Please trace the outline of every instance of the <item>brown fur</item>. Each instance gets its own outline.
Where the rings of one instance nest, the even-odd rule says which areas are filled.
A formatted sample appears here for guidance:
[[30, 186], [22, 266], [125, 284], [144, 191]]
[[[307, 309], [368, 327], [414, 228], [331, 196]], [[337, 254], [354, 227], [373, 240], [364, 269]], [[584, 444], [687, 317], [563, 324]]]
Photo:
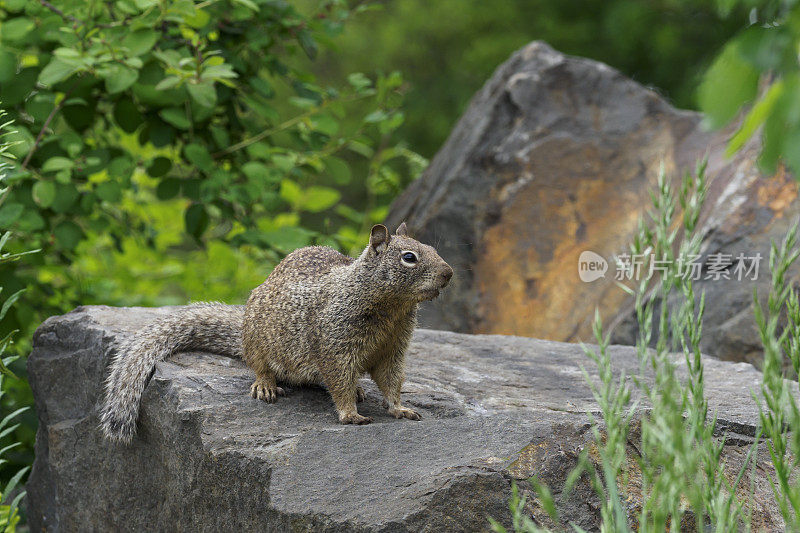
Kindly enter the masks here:
[[[325, 385], [330, 392], [341, 423], [367, 424], [372, 420], [357, 413], [356, 402], [364, 398], [357, 379], [368, 373], [383, 393], [390, 414], [398, 418], [420, 419], [419, 413], [400, 404], [400, 392], [404, 377], [404, 354], [416, 323], [416, 313], [419, 302], [435, 298], [454, 273], [433, 248], [410, 238], [403, 223], [392, 237], [382, 224], [372, 228], [369, 244], [356, 260], [327, 247], [307, 247], [292, 252], [273, 271], [264, 283], [252, 291], [242, 317], [239, 309], [219, 304], [196, 304], [160, 322], [117, 351], [106, 387], [106, 400], [101, 417], [102, 430], [108, 438], [129, 442], [134, 435], [139, 403], [147, 380], [156, 362], [181, 349], [205, 349], [242, 357], [257, 375], [249, 393], [255, 398], [273, 402], [285, 392], [277, 383]], [[402, 258], [410, 253], [417, 260], [410, 263]]]

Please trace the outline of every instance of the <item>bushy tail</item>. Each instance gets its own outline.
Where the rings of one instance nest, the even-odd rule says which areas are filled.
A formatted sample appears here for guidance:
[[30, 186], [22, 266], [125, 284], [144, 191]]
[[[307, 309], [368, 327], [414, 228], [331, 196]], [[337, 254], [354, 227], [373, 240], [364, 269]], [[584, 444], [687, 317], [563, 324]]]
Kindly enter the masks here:
[[188, 306], [152, 323], [134, 336], [119, 344], [112, 360], [110, 374], [105, 384], [105, 398], [101, 413], [101, 429], [108, 439], [130, 443], [135, 434], [139, 408], [143, 392], [156, 363], [179, 351], [202, 350], [242, 358], [242, 328], [244, 313], [243, 307], [214, 303], [196, 303]]

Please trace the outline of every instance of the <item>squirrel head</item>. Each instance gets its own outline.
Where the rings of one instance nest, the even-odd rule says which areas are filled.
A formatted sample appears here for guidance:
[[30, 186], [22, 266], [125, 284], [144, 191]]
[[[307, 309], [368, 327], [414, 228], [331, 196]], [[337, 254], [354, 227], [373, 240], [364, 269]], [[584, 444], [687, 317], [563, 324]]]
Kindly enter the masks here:
[[369, 244], [361, 256], [363, 263], [378, 291], [388, 297], [417, 302], [434, 299], [448, 284], [453, 275], [453, 269], [441, 258], [433, 247], [424, 244], [410, 237], [404, 221], [397, 229], [394, 235], [390, 235], [387, 227], [379, 223], [371, 228]]

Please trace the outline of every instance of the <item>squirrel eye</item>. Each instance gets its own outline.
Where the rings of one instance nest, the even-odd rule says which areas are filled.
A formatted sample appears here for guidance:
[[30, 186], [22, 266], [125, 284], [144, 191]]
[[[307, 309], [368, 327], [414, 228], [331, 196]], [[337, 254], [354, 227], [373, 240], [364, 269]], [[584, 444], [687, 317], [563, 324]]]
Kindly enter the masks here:
[[401, 256], [402, 261], [412, 264], [417, 263], [418, 259], [415, 253], [411, 252], [404, 252]]

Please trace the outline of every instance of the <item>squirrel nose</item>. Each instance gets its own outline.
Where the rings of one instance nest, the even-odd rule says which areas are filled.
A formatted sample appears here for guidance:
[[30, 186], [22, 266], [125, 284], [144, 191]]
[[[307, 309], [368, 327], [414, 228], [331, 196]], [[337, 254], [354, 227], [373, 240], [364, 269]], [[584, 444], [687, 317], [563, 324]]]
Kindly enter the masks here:
[[446, 265], [446, 267], [442, 274], [443, 278], [444, 276], [445, 283], [449, 283], [454, 273], [453, 269], [448, 265]]

